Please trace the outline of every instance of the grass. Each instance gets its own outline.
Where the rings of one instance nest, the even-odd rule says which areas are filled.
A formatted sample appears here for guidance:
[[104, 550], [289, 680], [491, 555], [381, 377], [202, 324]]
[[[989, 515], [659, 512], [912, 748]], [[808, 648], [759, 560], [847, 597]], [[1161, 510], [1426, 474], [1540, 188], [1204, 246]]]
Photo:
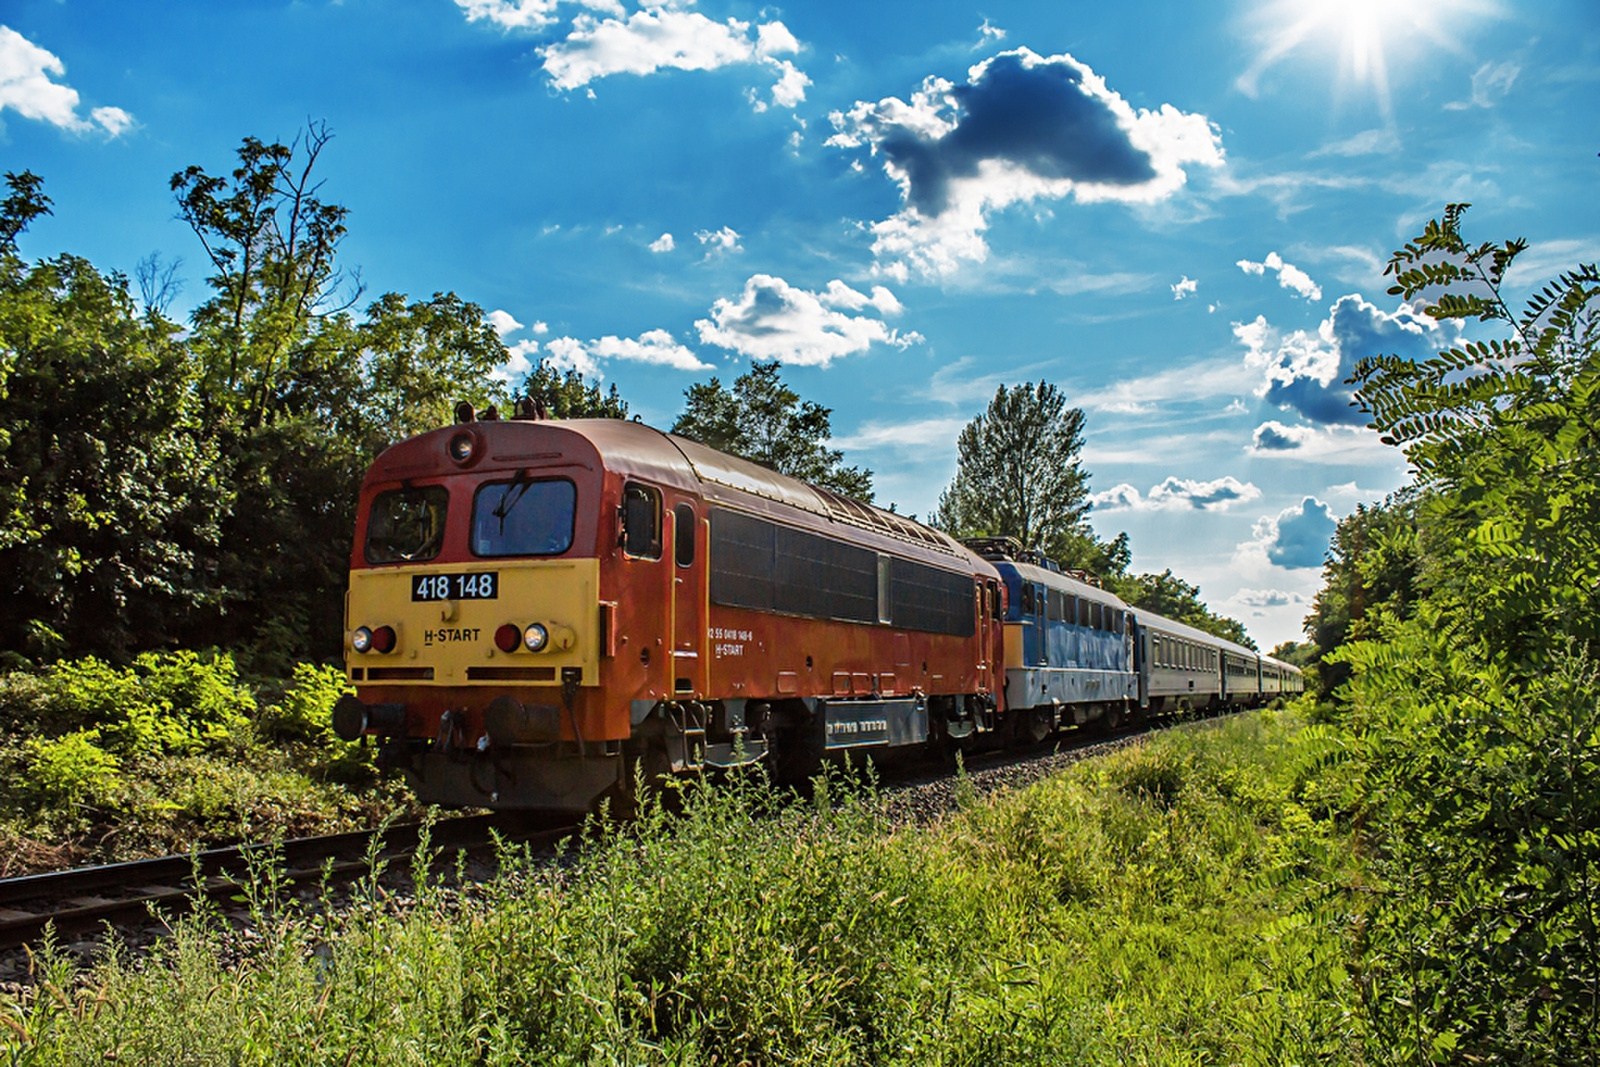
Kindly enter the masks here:
[[758, 777], [687, 788], [680, 817], [649, 810], [636, 825], [597, 832], [558, 865], [507, 854], [501, 875], [464, 900], [418, 869], [411, 907], [387, 907], [378, 881], [365, 882], [359, 906], [318, 916], [262, 899], [245, 945], [213, 915], [201, 914], [139, 964], [117, 955], [80, 974], [60, 953], [41, 957], [42, 981], [26, 999], [0, 1000], [0, 1042], [15, 1063], [309, 1064], [340, 1063], [772, 1064], [1363, 1063], [1345, 962], [1354, 861], [1350, 838], [1304, 804], [1304, 728], [1294, 716], [1268, 713], [1178, 729], [1019, 792], [974, 803], [931, 829], [901, 829], [885, 822], [869, 785], [835, 776], [808, 802], [774, 793]]

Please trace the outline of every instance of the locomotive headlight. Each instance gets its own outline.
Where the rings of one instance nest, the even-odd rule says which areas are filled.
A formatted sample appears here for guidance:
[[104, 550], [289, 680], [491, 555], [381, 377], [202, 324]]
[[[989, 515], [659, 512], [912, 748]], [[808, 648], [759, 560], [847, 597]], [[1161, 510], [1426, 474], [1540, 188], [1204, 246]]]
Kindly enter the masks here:
[[538, 623], [534, 623], [527, 626], [523, 634], [523, 641], [526, 648], [531, 652], [539, 652], [546, 647], [549, 637], [546, 627]]
[[369, 628], [364, 626], [356, 629], [351, 636], [351, 646], [358, 653], [367, 653], [372, 648], [373, 634]]
[[451, 437], [447, 446], [447, 450], [450, 457], [456, 464], [466, 464], [473, 456], [476, 445], [476, 441], [473, 435], [467, 432], [460, 432]]

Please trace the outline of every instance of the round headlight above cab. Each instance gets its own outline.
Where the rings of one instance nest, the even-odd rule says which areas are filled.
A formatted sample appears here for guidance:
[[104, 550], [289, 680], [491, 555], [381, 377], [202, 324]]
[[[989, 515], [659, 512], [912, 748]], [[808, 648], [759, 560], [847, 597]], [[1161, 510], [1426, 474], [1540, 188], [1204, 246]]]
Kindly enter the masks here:
[[351, 636], [351, 647], [358, 653], [365, 653], [371, 650], [373, 641], [373, 632], [368, 628], [363, 626], [356, 629]]
[[451, 436], [447, 444], [447, 453], [454, 463], [465, 466], [475, 458], [478, 448], [478, 438], [471, 431], [461, 431]]
[[538, 623], [533, 623], [526, 627], [523, 637], [525, 647], [531, 652], [540, 652], [546, 647], [549, 637], [546, 627]]

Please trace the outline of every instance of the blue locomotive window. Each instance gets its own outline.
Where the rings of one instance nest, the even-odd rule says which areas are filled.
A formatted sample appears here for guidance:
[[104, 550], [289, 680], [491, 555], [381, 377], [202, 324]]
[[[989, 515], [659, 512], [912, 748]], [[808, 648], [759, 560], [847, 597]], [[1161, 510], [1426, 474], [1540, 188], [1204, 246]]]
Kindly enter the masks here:
[[364, 553], [367, 562], [375, 564], [425, 561], [435, 558], [441, 550], [444, 534], [449, 491], [442, 485], [384, 491], [375, 498], [369, 512]]
[[534, 555], [557, 555], [567, 551], [573, 543], [576, 493], [573, 483], [564, 479], [536, 481], [520, 477], [507, 482], [488, 483], [480, 487], [474, 499], [471, 548], [475, 555], [483, 557]]

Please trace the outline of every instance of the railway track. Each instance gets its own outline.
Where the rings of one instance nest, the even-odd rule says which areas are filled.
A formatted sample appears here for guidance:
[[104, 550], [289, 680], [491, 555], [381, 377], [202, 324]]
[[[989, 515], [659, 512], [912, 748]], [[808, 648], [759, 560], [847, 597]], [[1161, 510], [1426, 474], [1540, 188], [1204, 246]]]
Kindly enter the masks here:
[[[60, 935], [81, 934], [107, 925], [119, 927], [148, 920], [152, 907], [171, 914], [190, 909], [197, 899], [228, 900], [239, 896], [265, 864], [277, 867], [279, 883], [303, 885], [352, 881], [369, 871], [374, 856], [388, 863], [411, 856], [423, 840], [423, 823], [406, 823], [379, 829], [295, 839], [276, 844], [249, 845], [24, 876], [0, 880], [0, 950], [40, 941], [49, 925]], [[575, 823], [553, 824], [514, 814], [496, 813], [439, 820], [426, 828], [429, 847], [449, 853], [486, 848], [499, 839], [548, 846], [573, 832]]]
[[[411, 857], [421, 842], [422, 823], [407, 823], [382, 829], [295, 839], [275, 845], [254, 845], [0, 879], [0, 952], [38, 941], [51, 923], [58, 935], [84, 934], [108, 925], [119, 928], [147, 922], [153, 907], [169, 914], [185, 911], [198, 899], [228, 900], [238, 898], [264, 863], [276, 865], [280, 884], [307, 885], [353, 881], [371, 870], [373, 855], [389, 864]], [[1122, 748], [1166, 723], [1147, 723], [1104, 733], [1069, 731], [1031, 747], [978, 753], [965, 761], [965, 773], [980, 793], [1025, 785], [1074, 762]], [[487, 848], [495, 838], [546, 848], [576, 831], [576, 822], [556, 825], [515, 812], [441, 819], [429, 826], [428, 846], [446, 853]], [[955, 807], [956, 783], [950, 764], [899, 767], [884, 792], [885, 802], [898, 818], [924, 823]]]

